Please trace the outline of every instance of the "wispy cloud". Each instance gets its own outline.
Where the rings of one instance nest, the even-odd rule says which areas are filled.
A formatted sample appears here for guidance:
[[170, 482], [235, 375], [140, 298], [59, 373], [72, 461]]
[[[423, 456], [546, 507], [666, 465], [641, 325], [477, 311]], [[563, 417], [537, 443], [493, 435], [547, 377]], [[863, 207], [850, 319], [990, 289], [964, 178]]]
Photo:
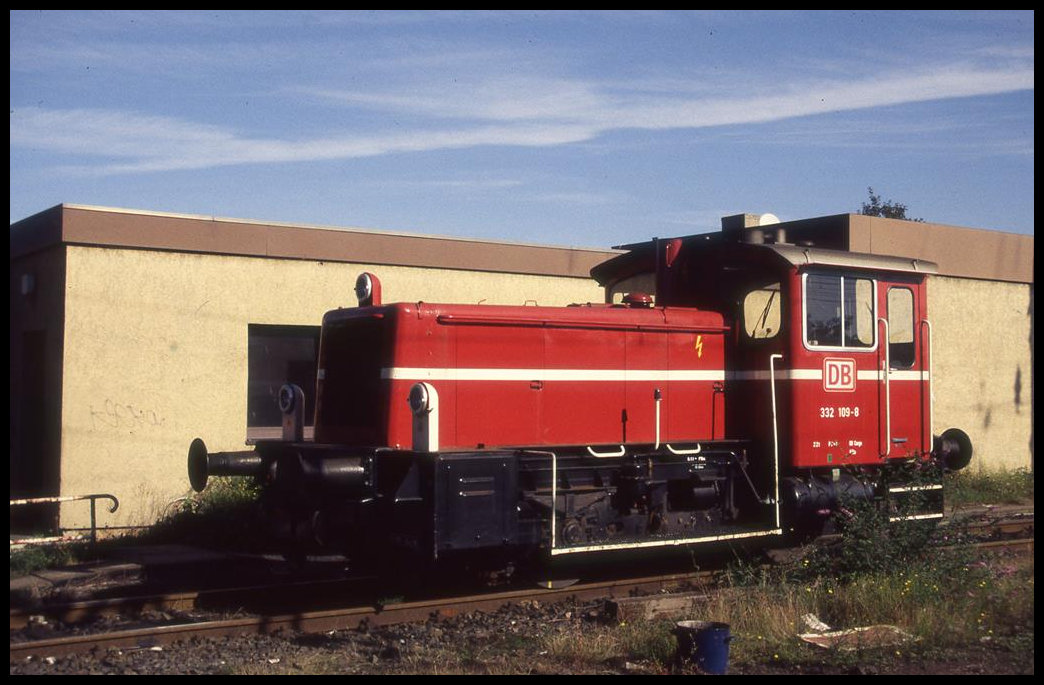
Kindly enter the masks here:
[[401, 189], [409, 191], [433, 189], [464, 192], [479, 191], [495, 191], [507, 189], [515, 189], [524, 185], [524, 181], [518, 179], [500, 178], [464, 178], [448, 179], [437, 178], [424, 180], [381, 179], [380, 181], [364, 181], [363, 184], [378, 185], [384, 190], [393, 189]]
[[78, 156], [85, 162], [67, 170], [103, 174], [150, 172], [225, 166], [359, 158], [390, 154], [489, 146], [554, 146], [588, 141], [609, 132], [624, 129], [661, 130], [695, 129], [776, 121], [812, 115], [1034, 89], [1033, 66], [991, 67], [957, 64], [845, 81], [806, 81], [780, 85], [751, 94], [709, 95], [710, 85], [672, 91], [650, 90], [647, 84], [602, 84], [590, 81], [528, 76], [494, 79], [476, 79], [455, 89], [409, 89], [377, 91], [314, 89], [308, 93], [350, 110], [373, 110], [411, 118], [411, 127], [295, 138], [253, 135], [227, 126], [203, 124], [180, 118], [104, 109], [13, 108], [11, 115], [11, 145]]
[[310, 94], [335, 100], [349, 106], [467, 120], [507, 122], [556, 122], [583, 123], [601, 131], [622, 128], [657, 129], [694, 128], [771, 121], [808, 115], [951, 98], [995, 94], [1033, 88], [1033, 66], [1003, 69], [961, 65], [950, 65], [909, 72], [889, 73], [858, 80], [813, 80], [773, 85], [771, 89], [746, 83], [674, 82], [655, 89], [648, 82], [604, 85], [588, 81], [529, 77], [481, 79], [452, 88], [411, 87], [408, 92], [372, 92], [313, 90]]

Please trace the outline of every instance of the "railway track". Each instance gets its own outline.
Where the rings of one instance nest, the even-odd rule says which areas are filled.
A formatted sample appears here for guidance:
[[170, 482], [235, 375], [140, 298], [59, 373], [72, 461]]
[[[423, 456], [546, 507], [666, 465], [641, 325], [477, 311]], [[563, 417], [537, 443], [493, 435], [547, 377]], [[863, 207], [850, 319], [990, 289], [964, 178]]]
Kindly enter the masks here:
[[[274, 633], [285, 630], [313, 633], [445, 618], [477, 611], [492, 611], [507, 605], [532, 600], [549, 603], [570, 599], [579, 601], [633, 596], [638, 593], [658, 593], [704, 582], [710, 578], [711, 572], [695, 572], [632, 579], [576, 584], [556, 589], [539, 588], [383, 604], [373, 603], [326, 610], [172, 624], [98, 634], [71, 635], [58, 638], [10, 643], [11, 659], [37, 655], [59, 656], [74, 652], [108, 648], [135, 649], [149, 648], [191, 638], [208, 638], [255, 633]], [[188, 595], [171, 598], [182, 603], [189, 600]]]
[[[579, 601], [617, 599], [639, 595], [670, 592], [703, 585], [714, 575], [712, 571], [675, 573], [637, 578], [623, 578], [576, 584], [557, 589], [529, 588], [409, 601], [373, 601], [372, 578], [320, 580], [84, 601], [25, 610], [11, 608], [11, 659], [40, 655], [57, 656], [96, 649], [147, 649], [188, 639], [290, 631], [312, 633], [440, 619], [477, 611], [492, 611], [504, 606], [534, 600], [550, 604], [567, 599]], [[1004, 549], [1033, 552], [1033, 516], [1031, 511], [978, 514], [946, 522], [963, 533], [985, 537], [976, 546], [993, 551]], [[72, 626], [102, 617], [156, 615], [180, 614], [158, 625], [146, 625], [109, 632], [76, 634], [44, 639], [24, 639], [22, 633], [34, 621], [49, 620]], [[249, 616], [205, 620], [204, 616], [222, 611], [226, 614], [250, 612]], [[343, 608], [328, 608], [337, 603]]]

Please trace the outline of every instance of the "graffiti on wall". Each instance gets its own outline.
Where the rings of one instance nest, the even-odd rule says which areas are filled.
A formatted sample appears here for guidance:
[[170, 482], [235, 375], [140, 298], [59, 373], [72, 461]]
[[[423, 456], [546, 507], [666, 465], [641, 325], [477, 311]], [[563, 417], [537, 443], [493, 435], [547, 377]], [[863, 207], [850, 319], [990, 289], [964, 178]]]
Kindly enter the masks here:
[[154, 410], [112, 400], [107, 398], [100, 407], [90, 406], [90, 413], [92, 430], [105, 429], [131, 429], [160, 427], [165, 424], [165, 419]]

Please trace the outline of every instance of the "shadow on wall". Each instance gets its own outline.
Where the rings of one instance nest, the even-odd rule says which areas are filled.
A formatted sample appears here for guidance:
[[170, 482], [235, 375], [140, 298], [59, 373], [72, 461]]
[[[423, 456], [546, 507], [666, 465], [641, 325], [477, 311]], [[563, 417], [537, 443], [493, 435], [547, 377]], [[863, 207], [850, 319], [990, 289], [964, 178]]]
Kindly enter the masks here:
[[[1029, 289], [1029, 301], [1027, 313], [1029, 320], [1029, 334], [1030, 362], [1030, 415], [1032, 420], [1034, 408], [1034, 386], [1033, 382], [1034, 368], [1034, 358], [1033, 354], [1034, 346], [1034, 286], [1031, 282]], [[1031, 419], [1030, 428], [1029, 444], [1030, 464], [1030, 471], [1034, 473], [1034, 429], [1033, 422]], [[1020, 385], [1020, 378], [1017, 374], [1016, 381], [1016, 412], [1018, 408]]]

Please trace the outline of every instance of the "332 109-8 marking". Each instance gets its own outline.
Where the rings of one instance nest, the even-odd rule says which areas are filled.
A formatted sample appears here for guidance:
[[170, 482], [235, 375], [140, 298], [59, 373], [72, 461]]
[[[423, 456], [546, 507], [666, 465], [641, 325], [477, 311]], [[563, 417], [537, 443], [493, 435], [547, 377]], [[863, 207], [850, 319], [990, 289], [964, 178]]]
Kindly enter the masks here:
[[819, 409], [819, 418], [856, 418], [860, 416], [860, 408], [857, 406], [821, 406]]

